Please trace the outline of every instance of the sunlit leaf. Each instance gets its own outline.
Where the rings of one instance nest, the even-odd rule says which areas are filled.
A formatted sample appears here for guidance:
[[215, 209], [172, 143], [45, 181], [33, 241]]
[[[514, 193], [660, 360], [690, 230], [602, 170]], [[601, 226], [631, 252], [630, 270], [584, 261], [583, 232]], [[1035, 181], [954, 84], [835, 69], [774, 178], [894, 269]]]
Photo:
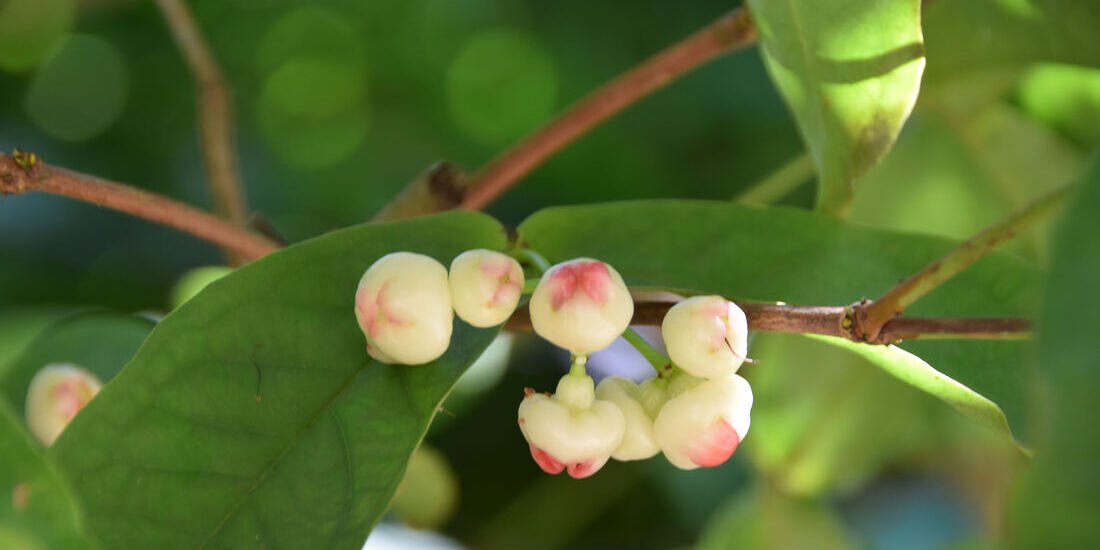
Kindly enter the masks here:
[[1009, 426], [1002, 410], [993, 402], [935, 369], [919, 357], [895, 345], [883, 346], [864, 345], [839, 338], [813, 335], [812, 337], [856, 354], [906, 383], [929, 394], [936, 396], [961, 413], [987, 428], [1004, 432], [1009, 435]]
[[49, 451], [88, 507], [88, 530], [108, 547], [171, 548], [333, 547], [358, 548], [386, 507], [435, 411], [456, 380], [493, 339], [496, 329], [475, 330], [457, 320], [450, 350], [434, 363], [414, 367], [382, 365], [369, 359], [353, 311], [353, 298], [361, 273], [380, 256], [400, 249], [427, 254], [446, 263], [469, 248], [501, 249], [506, 241], [500, 225], [477, 213], [461, 212], [386, 225], [352, 227], [276, 252], [213, 283], [169, 315], [155, 328], [131, 363], [77, 417]]
[[1100, 27], [1100, 11], [1093, 0], [967, 0], [928, 2], [923, 16], [928, 59], [927, 84], [935, 88], [952, 79], [1041, 61], [1100, 66], [1100, 41], [1096, 40], [1095, 30]]
[[763, 55], [770, 74], [790, 106], [819, 172], [818, 206], [828, 211], [843, 213], [851, 201], [854, 181], [880, 160], [891, 147], [917, 99], [924, 62], [920, 17], [921, 2], [917, 0], [883, 2], [874, 0], [847, 0], [824, 2], [813, 0], [749, 0], [753, 18], [760, 32]]

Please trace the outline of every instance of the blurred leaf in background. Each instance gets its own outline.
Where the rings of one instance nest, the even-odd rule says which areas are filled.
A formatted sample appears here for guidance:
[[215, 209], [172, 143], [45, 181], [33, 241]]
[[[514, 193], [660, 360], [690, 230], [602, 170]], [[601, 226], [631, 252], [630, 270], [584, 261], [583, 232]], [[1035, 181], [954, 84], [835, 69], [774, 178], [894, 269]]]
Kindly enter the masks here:
[[1081, 186], [1075, 202], [1058, 228], [1054, 242], [1051, 268], [1039, 324], [1038, 383], [1033, 396], [1041, 405], [1039, 420], [1042, 427], [1035, 461], [1026, 473], [1014, 503], [1011, 530], [1013, 545], [1023, 548], [1093, 547], [1100, 539], [1095, 521], [1100, 513], [1100, 480], [1095, 469], [1100, 440], [1090, 413], [1100, 381], [1100, 350], [1093, 335], [1100, 329], [1100, 296], [1095, 287], [1100, 277], [1100, 248], [1095, 238], [1100, 232], [1100, 222], [1094, 210], [1100, 202], [1100, 161], [1094, 161]]

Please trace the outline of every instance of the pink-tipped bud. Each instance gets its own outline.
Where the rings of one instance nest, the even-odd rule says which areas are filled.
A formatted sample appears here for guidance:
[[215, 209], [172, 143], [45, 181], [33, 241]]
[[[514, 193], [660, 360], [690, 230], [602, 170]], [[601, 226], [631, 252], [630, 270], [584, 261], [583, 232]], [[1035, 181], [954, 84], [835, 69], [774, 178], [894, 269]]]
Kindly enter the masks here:
[[464, 252], [453, 260], [449, 272], [450, 291], [455, 312], [461, 319], [474, 326], [484, 328], [498, 325], [506, 321], [515, 310], [522, 294], [524, 279], [522, 267], [516, 260], [502, 253], [483, 249], [477, 249]]
[[745, 379], [735, 374], [725, 378], [702, 381], [667, 401], [658, 414], [654, 424], [654, 430], [658, 444], [669, 462], [682, 469], [717, 466], [727, 461], [747, 434], [749, 428], [752, 399], [751, 388]]
[[626, 329], [633, 314], [633, 301], [621, 276], [609, 264], [586, 258], [580, 258], [555, 265], [544, 274], [530, 300], [531, 325], [538, 335], [578, 356], [586, 355], [607, 347]]
[[80, 367], [70, 364], [49, 364], [38, 371], [29, 385], [25, 410], [26, 419], [31, 433], [46, 446], [50, 446], [82, 408], [98, 393], [102, 384], [94, 374]]
[[442, 264], [428, 256], [406, 252], [397, 252], [382, 257], [368, 268], [361, 279], [355, 297], [355, 311], [358, 322], [366, 337], [368, 353], [374, 358], [384, 362], [413, 365], [423, 364], [439, 358], [448, 349], [452, 330], [453, 316], [447, 270]]
[[693, 376], [705, 378], [723, 378], [735, 373], [744, 361], [747, 353], [748, 330], [746, 317], [743, 311], [733, 303], [719, 296], [699, 296], [686, 299], [671, 307], [662, 323], [662, 334], [669, 356], [675, 364]]
[[529, 391], [519, 407], [518, 424], [529, 445], [532, 457], [542, 470], [552, 475], [565, 470], [573, 478], [580, 479], [592, 475], [604, 465], [624, 438], [625, 422], [622, 412], [613, 404], [596, 398], [592, 379], [587, 376], [565, 375], [559, 383], [557, 393], [551, 396]]

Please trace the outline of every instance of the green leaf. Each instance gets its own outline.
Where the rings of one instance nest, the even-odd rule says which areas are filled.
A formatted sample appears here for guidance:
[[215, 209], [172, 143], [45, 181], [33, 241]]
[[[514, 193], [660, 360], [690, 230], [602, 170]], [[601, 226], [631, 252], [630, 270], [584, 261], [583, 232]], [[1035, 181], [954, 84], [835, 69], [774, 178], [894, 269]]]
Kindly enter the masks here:
[[1100, 13], [1094, 0], [967, 0], [929, 3], [924, 15], [924, 24], [928, 62], [927, 86], [938, 87], [957, 78], [973, 79], [975, 75], [987, 74], [1040, 61], [1068, 63], [1100, 67], [1100, 41], [1096, 41], [1096, 29], [1100, 27]]
[[1100, 275], [1100, 221], [1095, 211], [1100, 201], [1100, 162], [1094, 162], [1081, 191], [1071, 202], [1054, 239], [1052, 261], [1038, 327], [1038, 378], [1042, 391], [1035, 394], [1041, 406], [1040, 436], [1035, 446], [1035, 459], [1016, 497], [1012, 524], [1016, 546], [1027, 548], [1087, 548], [1100, 546], [1100, 532], [1095, 525], [1100, 514], [1100, 478], [1096, 474], [1097, 457], [1100, 452], [1100, 434], [1095, 425], [1096, 392], [1100, 385], [1100, 349], [1095, 340], [1100, 328], [1100, 295], [1096, 288]]
[[782, 494], [774, 489], [762, 485], [754, 490], [737, 495], [712, 517], [697, 546], [706, 550], [716, 550], [738, 548], [811, 548], [829, 550], [857, 547], [846, 533], [839, 516], [822, 501], [799, 498]]
[[881, 346], [864, 345], [840, 338], [815, 335], [809, 335], [813, 338], [854, 353], [902, 381], [927, 393], [938, 397], [959, 412], [985, 427], [1011, 435], [1007, 420], [1002, 410], [993, 402], [935, 369], [919, 357], [895, 345]]
[[73, 308], [57, 307], [26, 307], [6, 311], [0, 314], [0, 377], [4, 376], [12, 361], [18, 357], [29, 343], [42, 332], [59, 320], [74, 314]]
[[[1046, 193], [1075, 180], [1084, 165], [1084, 158], [1071, 144], [1005, 103], [998, 102], [966, 113], [945, 106], [926, 109], [915, 114], [891, 155], [861, 181], [861, 191], [856, 198], [850, 220], [877, 226], [931, 233], [957, 238], [968, 238]], [[1035, 257], [1046, 243], [1046, 231], [1032, 231], [1005, 245], [1005, 249]]]
[[789, 104], [818, 170], [819, 178], [818, 206], [828, 212], [845, 213], [852, 198], [854, 181], [872, 167], [889, 151], [917, 99], [924, 62], [920, 17], [921, 0], [836, 0], [829, 2], [814, 0], [749, 0], [753, 18], [760, 32], [763, 56], [770, 75]]
[[43, 456], [40, 446], [28, 436], [20, 419], [0, 400], [0, 503], [0, 547], [25, 550], [83, 548], [89, 547], [81, 535], [78, 510], [62, 480]]
[[942, 417], [952, 414], [941, 407], [933, 397], [905, 384], [889, 374], [888, 365], [877, 364], [829, 342], [791, 334], [757, 334], [752, 345], [752, 356], [761, 362], [759, 367], [746, 367], [741, 371], [752, 383], [755, 398], [751, 429], [743, 446], [748, 455], [774, 486], [790, 494], [808, 496], [857, 490], [885, 466], [915, 455], [934, 454], [941, 456], [948, 437], [940, 428]]
[[[583, 255], [607, 261], [620, 271], [629, 284], [719, 294], [736, 299], [815, 305], [840, 305], [883, 293], [899, 280], [947, 252], [956, 244], [944, 239], [854, 226], [803, 211], [784, 208], [760, 209], [733, 204], [698, 201], [640, 201], [542, 210], [526, 220], [518, 229], [523, 242], [556, 262]], [[905, 347], [944, 374], [984, 396], [1002, 407], [1017, 438], [1022, 436], [1027, 380], [1023, 358], [1025, 343], [1002, 341], [948, 341], [906, 342]], [[1036, 271], [1023, 261], [993, 253], [916, 304], [908, 313], [915, 316], [1016, 316], [1030, 313]]]
[[478, 213], [457, 212], [386, 225], [353, 227], [293, 246], [244, 267], [213, 283], [165, 318], [153, 331], [135, 358], [78, 416], [50, 450], [88, 507], [89, 530], [108, 547], [147, 548], [360, 547], [375, 522], [387, 507], [414, 448], [419, 443], [438, 406], [457, 379], [495, 337], [497, 329], [477, 330], [457, 320], [450, 350], [435, 362], [421, 366], [388, 366], [369, 360], [353, 311], [355, 289], [364, 270], [382, 255], [400, 250], [424, 253], [445, 263], [470, 248], [503, 249], [506, 236], [497, 222]]
[[21, 352], [0, 375], [0, 392], [17, 411], [23, 411], [28, 387], [35, 374], [49, 363], [72, 363], [91, 371], [103, 382], [109, 382], [134, 355], [154, 325], [151, 321], [135, 316], [99, 311], [76, 314], [55, 322], [30, 341]]

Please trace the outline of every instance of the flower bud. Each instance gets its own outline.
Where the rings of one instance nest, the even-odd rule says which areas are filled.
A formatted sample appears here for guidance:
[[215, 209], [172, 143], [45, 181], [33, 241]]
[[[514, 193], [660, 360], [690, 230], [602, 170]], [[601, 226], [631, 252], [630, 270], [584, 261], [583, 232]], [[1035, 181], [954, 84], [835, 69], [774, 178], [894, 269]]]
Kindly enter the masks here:
[[484, 249], [477, 249], [464, 252], [455, 258], [451, 264], [449, 272], [450, 291], [455, 312], [461, 319], [476, 327], [484, 328], [498, 325], [506, 321], [515, 310], [522, 294], [524, 279], [522, 267], [516, 260], [502, 253]]
[[447, 270], [437, 260], [424, 255], [406, 252], [398, 252], [384, 256], [371, 265], [360, 280], [355, 299], [355, 311], [358, 322], [366, 337], [368, 353], [376, 359], [389, 363], [416, 365], [430, 362], [440, 357], [449, 346], [452, 329], [453, 316]]
[[654, 430], [657, 442], [669, 462], [682, 469], [717, 466], [727, 461], [748, 432], [752, 399], [751, 388], [745, 379], [737, 375], [702, 381], [668, 400], [658, 414], [654, 423]]
[[592, 475], [604, 465], [623, 439], [625, 424], [623, 413], [613, 403], [595, 399], [594, 385], [590, 376], [569, 374], [560, 379], [556, 395], [548, 396], [528, 389], [518, 411], [518, 423], [536, 463], [547, 473], [556, 474], [565, 469], [572, 478], [580, 479]]
[[625, 430], [623, 440], [611, 455], [614, 459], [623, 461], [647, 459], [661, 452], [656, 440], [653, 425], [653, 419], [667, 398], [664, 390], [651, 379], [639, 385], [628, 379], [617, 376], [610, 376], [601, 381], [596, 390], [596, 398], [616, 404], [625, 417]]
[[723, 378], [735, 373], [744, 361], [747, 354], [747, 320], [743, 311], [733, 303], [719, 296], [699, 296], [686, 299], [671, 307], [662, 323], [662, 334], [669, 356], [675, 364], [693, 376], [705, 378]]
[[94, 374], [78, 366], [71, 364], [48, 364], [36, 373], [29, 385], [25, 409], [26, 420], [31, 433], [46, 446], [50, 446], [76, 415], [98, 392], [102, 385]]
[[581, 258], [554, 265], [543, 275], [530, 300], [531, 325], [538, 335], [578, 356], [583, 356], [607, 347], [625, 331], [633, 314], [633, 301], [620, 275], [606, 263], [586, 258]]

